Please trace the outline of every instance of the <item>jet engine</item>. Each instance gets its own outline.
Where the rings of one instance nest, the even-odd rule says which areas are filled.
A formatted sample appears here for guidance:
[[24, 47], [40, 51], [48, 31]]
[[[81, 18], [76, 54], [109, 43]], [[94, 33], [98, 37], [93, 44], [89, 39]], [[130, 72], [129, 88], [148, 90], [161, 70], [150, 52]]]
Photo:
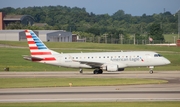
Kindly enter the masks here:
[[124, 71], [124, 68], [119, 68], [119, 66], [115, 64], [108, 64], [106, 67], [106, 71], [111, 72], [120, 71]]

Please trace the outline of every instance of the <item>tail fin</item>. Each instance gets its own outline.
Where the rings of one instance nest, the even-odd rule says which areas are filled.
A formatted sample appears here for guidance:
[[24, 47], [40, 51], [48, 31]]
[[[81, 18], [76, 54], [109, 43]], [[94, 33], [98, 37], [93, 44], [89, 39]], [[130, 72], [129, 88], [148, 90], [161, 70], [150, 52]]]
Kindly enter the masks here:
[[27, 56], [23, 58], [29, 60], [33, 61], [45, 63], [48, 62], [52, 62], [56, 61], [56, 59], [54, 55], [52, 54], [57, 54], [57, 52], [55, 52], [47, 48], [47, 47], [38, 37], [32, 30], [25, 30], [25, 32], [26, 36], [30, 51], [31, 56], [29, 57], [28, 58]]

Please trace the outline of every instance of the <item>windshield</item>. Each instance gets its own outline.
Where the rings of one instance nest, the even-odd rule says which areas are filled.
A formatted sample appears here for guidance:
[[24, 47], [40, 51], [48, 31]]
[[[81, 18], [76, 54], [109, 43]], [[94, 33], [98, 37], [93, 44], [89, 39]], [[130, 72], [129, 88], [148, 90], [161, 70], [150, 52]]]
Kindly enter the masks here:
[[154, 54], [154, 57], [162, 57], [162, 55], [158, 54]]

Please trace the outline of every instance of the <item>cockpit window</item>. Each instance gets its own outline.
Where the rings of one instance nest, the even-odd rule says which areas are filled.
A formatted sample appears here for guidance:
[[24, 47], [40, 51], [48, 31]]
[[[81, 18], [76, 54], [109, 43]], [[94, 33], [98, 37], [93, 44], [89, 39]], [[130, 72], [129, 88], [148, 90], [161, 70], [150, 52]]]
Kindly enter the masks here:
[[162, 55], [158, 54], [154, 54], [154, 57], [162, 57]]

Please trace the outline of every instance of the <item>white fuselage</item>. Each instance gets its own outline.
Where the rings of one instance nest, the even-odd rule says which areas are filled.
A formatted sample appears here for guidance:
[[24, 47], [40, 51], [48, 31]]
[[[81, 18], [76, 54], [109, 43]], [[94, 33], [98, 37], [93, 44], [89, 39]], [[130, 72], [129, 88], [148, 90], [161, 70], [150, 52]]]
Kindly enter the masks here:
[[[88, 53], [75, 53], [63, 54], [53, 55], [56, 57], [57, 61], [58, 62], [49, 62], [49, 64], [61, 66], [65, 67], [80, 68], [94, 68], [99, 67], [99, 63], [101, 68], [110, 64], [118, 65], [118, 68], [134, 67], [147, 66], [156, 66], [165, 65], [170, 63], [170, 61], [163, 57], [158, 54], [158, 53], [146, 51], [134, 51], [130, 52], [106, 52]], [[96, 65], [97, 62], [97, 67]]]
[[[127, 67], [133, 67], [148, 66], [152, 69], [155, 66], [165, 65], [170, 64], [170, 61], [159, 54], [155, 52], [144, 51], [126, 52], [107, 52], [87, 53], [68, 53], [64, 54], [56, 52], [47, 48], [47, 47], [38, 37], [32, 30], [25, 30], [25, 32], [29, 47], [31, 56], [24, 56], [24, 59], [29, 60], [34, 62], [38, 62], [48, 64], [59, 66], [76, 68], [80, 68], [80, 71], [82, 71], [82, 68], [95, 68], [94, 73], [95, 74], [102, 74], [103, 70], [110, 71], [122, 71]], [[154, 73], [151, 69], [150, 73]]]

